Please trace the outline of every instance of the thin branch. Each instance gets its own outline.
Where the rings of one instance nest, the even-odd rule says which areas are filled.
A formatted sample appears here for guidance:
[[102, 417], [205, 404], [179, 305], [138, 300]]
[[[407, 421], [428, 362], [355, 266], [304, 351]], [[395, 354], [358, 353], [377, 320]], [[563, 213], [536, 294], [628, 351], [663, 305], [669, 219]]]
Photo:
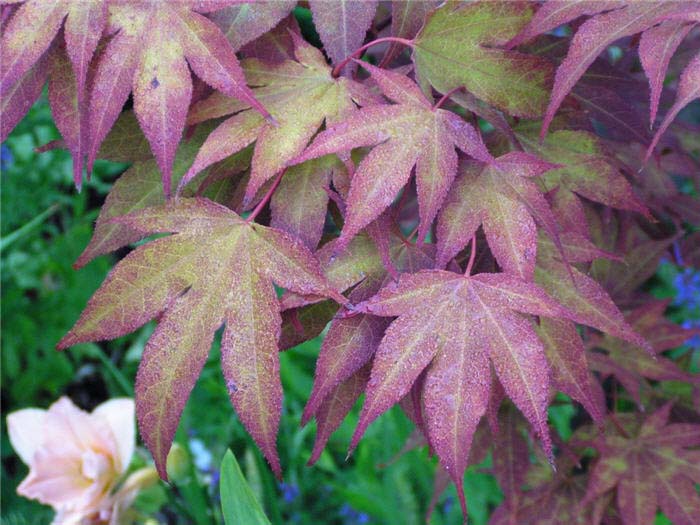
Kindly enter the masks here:
[[360, 57], [365, 50], [377, 44], [385, 42], [395, 42], [403, 44], [412, 48], [414, 44], [412, 40], [396, 37], [381, 37], [362, 46], [334, 67], [332, 74], [333, 78], [337, 78], [340, 74], [343, 68], [352, 60]]
[[476, 247], [476, 234], [474, 234], [471, 239], [471, 251], [470, 256], [465, 272], [465, 276], [470, 276], [475, 261]]
[[437, 101], [433, 107], [433, 110], [436, 110], [440, 108], [451, 96], [453, 94], [463, 89], [463, 86], [459, 86], [457, 87], [452, 89], [446, 93]]
[[245, 220], [246, 223], [251, 223], [257, 216], [271, 198], [273, 194], [279, 185], [286, 170], [282, 170], [277, 176], [273, 183], [267, 192], [258, 204], [251, 213]]

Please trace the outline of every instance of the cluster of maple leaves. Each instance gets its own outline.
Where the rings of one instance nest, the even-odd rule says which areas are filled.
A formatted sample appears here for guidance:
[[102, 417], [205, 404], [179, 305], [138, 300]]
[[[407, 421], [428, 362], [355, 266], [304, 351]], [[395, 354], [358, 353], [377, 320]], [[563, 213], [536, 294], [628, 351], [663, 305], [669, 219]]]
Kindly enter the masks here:
[[[699, 185], [698, 128], [673, 121], [682, 108], [700, 96], [700, 1], [450, 2], [306, 1], [324, 48], [314, 47], [303, 38], [291, 13], [296, 1], [174, 0], [163, 2], [136, 0], [2, 1], [2, 140], [48, 85], [49, 99], [63, 142], [73, 155], [76, 186], [98, 157], [133, 163], [113, 186], [78, 265], [150, 235], [168, 233], [133, 250], [117, 264], [59, 347], [125, 335], [154, 318], [159, 322], [145, 349], [136, 382], [138, 426], [161, 474], [183, 408], [205, 362], [215, 333], [223, 325], [221, 364], [234, 409], [277, 474], [282, 475], [276, 445], [282, 399], [278, 353], [319, 335], [328, 324], [303, 422], [318, 421], [312, 463], [361, 394], [365, 396], [351, 451], [372, 421], [398, 402], [441, 463], [435, 490], [454, 480], [464, 508], [463, 472], [493, 450], [493, 469], [506, 496], [491, 523], [652, 523], [658, 507], [677, 525], [700, 523], [700, 421], [698, 396], [689, 391], [672, 399], [662, 385], [665, 380], [700, 386], [688, 369], [688, 354], [675, 359], [666, 353], [696, 333], [665, 320], [666, 303], [645, 295], [643, 286], [665, 256], [690, 266], [700, 264], [700, 205], [678, 181]], [[558, 390], [574, 399], [588, 414], [567, 443], [549, 433], [547, 410]], [[377, 65], [356, 61], [374, 39], [367, 56]]]

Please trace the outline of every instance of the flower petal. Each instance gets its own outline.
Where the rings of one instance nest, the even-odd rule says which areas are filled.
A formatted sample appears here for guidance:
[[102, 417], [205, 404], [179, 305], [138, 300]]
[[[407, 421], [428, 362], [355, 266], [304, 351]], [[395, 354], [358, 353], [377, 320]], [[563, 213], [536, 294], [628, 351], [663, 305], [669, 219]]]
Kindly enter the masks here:
[[115, 441], [117, 445], [120, 464], [118, 468], [119, 473], [124, 472], [128, 467], [135, 449], [135, 413], [134, 400], [127, 398], [113, 399], [101, 404], [93, 411], [93, 415], [103, 418], [109, 426], [114, 436]]
[[83, 506], [79, 504], [91, 482], [82, 477], [80, 459], [70, 456], [57, 456], [40, 447], [34, 457], [34, 461], [30, 473], [17, 488], [17, 493], [30, 499], [35, 499], [56, 509], [63, 508], [79, 508]]
[[9, 437], [11, 444], [24, 463], [31, 467], [36, 450], [42, 446], [44, 440], [47, 435], [44, 429], [46, 422], [46, 411], [34, 408], [28, 408], [11, 413], [7, 417], [7, 422]]

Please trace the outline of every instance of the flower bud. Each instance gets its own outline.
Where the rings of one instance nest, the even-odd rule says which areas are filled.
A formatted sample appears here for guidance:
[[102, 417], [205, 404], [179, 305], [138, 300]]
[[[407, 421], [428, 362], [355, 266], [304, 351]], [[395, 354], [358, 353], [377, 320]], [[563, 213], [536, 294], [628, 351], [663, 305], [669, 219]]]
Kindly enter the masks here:
[[171, 448], [167, 457], [166, 468], [168, 479], [172, 482], [176, 482], [181, 481], [188, 477], [191, 466], [189, 454], [184, 447], [177, 443], [174, 443]]

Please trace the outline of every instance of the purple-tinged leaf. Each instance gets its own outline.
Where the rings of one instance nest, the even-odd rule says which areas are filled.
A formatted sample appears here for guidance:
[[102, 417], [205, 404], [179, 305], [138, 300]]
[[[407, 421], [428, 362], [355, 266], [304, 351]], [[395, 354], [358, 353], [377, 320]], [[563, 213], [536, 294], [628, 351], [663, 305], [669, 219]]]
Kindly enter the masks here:
[[313, 465], [319, 458], [332, 433], [338, 428], [364, 390], [369, 379], [370, 367], [365, 365], [336, 387], [328, 394], [315, 413], [317, 421], [317, 431], [312, 453], [307, 465]]
[[29, 1], [20, 5], [4, 28], [0, 46], [3, 51], [0, 55], [0, 96], [5, 97], [10, 91], [13, 84], [20, 82], [22, 78], [47, 50], [63, 23], [66, 13], [65, 4], [61, 2], [52, 2], [48, 4], [40, 1]]
[[[411, 39], [415, 37], [423, 25], [428, 14], [432, 10], [440, 3], [436, 0], [394, 0], [391, 4], [391, 36], [406, 39]], [[389, 46], [382, 59], [382, 65], [389, 64], [407, 47], [399, 43], [393, 41]]]
[[144, 47], [134, 77], [134, 110], [144, 134], [148, 140], [161, 172], [164, 192], [167, 198], [171, 195], [172, 167], [176, 150], [184, 130], [188, 107], [192, 92], [192, 82], [189, 68], [183, 54], [183, 49], [177, 44], [165, 43], [161, 37], [172, 30], [172, 20], [167, 12], [158, 11], [149, 22], [153, 25], [149, 38], [143, 43]]
[[8, 135], [20, 121], [31, 107], [40, 95], [48, 77], [49, 72], [48, 65], [48, 53], [40, 58], [37, 63], [33, 66], [17, 81], [11, 87], [0, 99], [0, 112], [3, 116], [0, 120], [0, 142], [4, 142]]
[[686, 448], [700, 443], [700, 425], [687, 425], [686, 430], [694, 433], [694, 440], [683, 437], [678, 440], [668, 439], [665, 434], [667, 429], [673, 434], [673, 424], [667, 426], [662, 423], [668, 414], [669, 404], [650, 414], [642, 426], [636, 421], [620, 423], [629, 435], [621, 436], [613, 429], [596, 439], [596, 447], [602, 454], [592, 470], [583, 504], [588, 503], [609, 490], [616, 489], [618, 509], [624, 525], [645, 525], [653, 522], [658, 506], [676, 525], [694, 525], [700, 518], [700, 497], [694, 487], [700, 478], [700, 457], [695, 450]]
[[161, 169], [165, 192], [169, 194], [173, 158], [185, 125], [186, 116], [192, 94], [190, 68], [206, 83], [225, 94], [243, 101], [267, 118], [268, 114], [246, 85], [243, 72], [229, 43], [215, 24], [191, 8], [206, 9], [197, 3], [167, 3], [116, 4], [110, 8], [109, 32], [115, 34], [99, 60], [92, 92], [90, 117], [93, 122], [88, 168], [94, 159], [100, 143], [115, 120], [132, 87], [134, 92], [134, 109]]
[[49, 90], [49, 99], [54, 120], [73, 158], [73, 177], [74, 183], [80, 192], [82, 184], [82, 173], [85, 149], [86, 127], [85, 114], [82, 110], [75, 78], [64, 49], [56, 47], [50, 53], [48, 66], [50, 70]]
[[669, 20], [645, 31], [642, 35], [639, 42], [639, 56], [642, 66], [649, 81], [650, 91], [650, 127], [655, 121], [664, 81], [670, 60], [680, 44], [693, 26], [682, 20]]
[[584, 15], [593, 15], [626, 6], [629, 2], [626, 0], [551, 0], [541, 5], [526, 27], [506, 45], [510, 48], [515, 47], [539, 35], [555, 29]]
[[273, 0], [269, 1], [257, 1], [253, 4], [245, 3], [230, 6], [213, 13], [210, 17], [230, 43], [233, 50], [237, 51], [245, 45], [266, 33], [278, 24], [282, 19], [286, 17], [293, 8], [296, 2], [292, 0]]
[[499, 264], [505, 271], [514, 273], [525, 279], [531, 279], [534, 271], [537, 241], [536, 220], [546, 226], [549, 234], [552, 230], [558, 236], [556, 222], [543, 196], [528, 178], [538, 175], [544, 170], [551, 169], [553, 165], [528, 154], [515, 152], [498, 158], [492, 166], [485, 166], [475, 163], [465, 163], [460, 170], [462, 175], [453, 185], [447, 200], [440, 213], [437, 230], [438, 244], [437, 266], [443, 267], [465, 246], [481, 223], [490, 247]]
[[370, 72], [384, 93], [399, 104], [365, 107], [335, 126], [319, 134], [313, 142], [295, 162], [299, 162], [333, 153], [347, 152], [358, 147], [375, 146], [359, 165], [353, 176], [347, 200], [348, 208], [340, 240], [341, 248], [357, 233], [380, 215], [391, 203], [403, 186], [407, 183], [414, 165], [416, 169], [420, 215], [420, 235], [427, 232], [456, 174], [457, 157], [455, 146], [481, 161], [490, 162], [492, 158], [474, 128], [454, 114], [441, 109], [433, 109], [414, 83], [402, 75], [363, 64]]
[[[165, 311], [156, 331], [149, 341], [137, 384], [137, 405], [141, 430], [154, 455], [160, 474], [165, 476], [165, 461], [183, 406], [204, 361], [215, 331], [225, 322], [227, 326], [222, 343], [222, 359], [230, 393], [241, 419], [259, 445], [276, 473], [280, 474], [275, 442], [281, 403], [277, 342], [281, 323], [278, 304], [272, 282], [301, 294], [325, 295], [344, 300], [338, 293], [330, 289], [311, 253], [298, 241], [279, 231], [244, 221], [229, 209], [204, 199], [182, 199], [168, 205], [144, 209], [114, 220], [142, 234], [172, 232], [176, 234], [147, 243], [132, 252], [118, 264], [95, 294], [75, 326], [59, 343], [60, 348], [87, 341], [117, 337], [133, 330]], [[179, 392], [173, 403], [172, 391]]]
[[[254, 59], [244, 61], [244, 68], [249, 82], [256, 87], [254, 93], [275, 116], [277, 123], [271, 123], [253, 111], [216, 94], [196, 105], [190, 118], [190, 123], [238, 112], [219, 126], [209, 138], [183, 181], [189, 181], [199, 171], [256, 141], [249, 184], [246, 190], [245, 201], [246, 206], [250, 204], [262, 186], [299, 156], [323, 122], [333, 123], [355, 110], [351, 88], [355, 82], [347, 79], [333, 79], [328, 66], [320, 51], [295, 36], [295, 53], [297, 61], [286, 61], [280, 64], [270, 64]], [[303, 108], [298, 104], [302, 93], [305, 104]]]
[[272, 226], [300, 238], [310, 250], [315, 250], [322, 235], [326, 216], [326, 211], [329, 198], [324, 188], [329, 186], [333, 170], [339, 162], [336, 157], [328, 156], [288, 168], [285, 172], [280, 183], [271, 200]]
[[608, 45], [621, 38], [639, 33], [668, 18], [700, 17], [700, 10], [693, 3], [669, 1], [671, 2], [630, 2], [625, 8], [598, 15], [586, 21], [579, 29], [573, 39], [566, 57], [557, 70], [551, 96], [542, 126], [540, 135], [543, 139], [555, 114], [564, 99], [594, 60]]
[[[370, 422], [405, 395], [426, 366], [433, 361], [427, 372], [426, 382], [436, 366], [434, 379], [445, 376], [438, 360], [454, 357], [453, 367], [460, 370], [459, 362], [468, 367], [469, 377], [452, 378], [450, 383], [441, 386], [445, 399], [432, 398], [431, 407], [444, 403], [460, 421], [433, 421], [433, 433], [429, 433], [429, 441], [438, 440], [438, 454], [444, 466], [456, 468], [466, 464], [470, 443], [460, 442], [463, 461], [455, 457], [450, 440], [468, 436], [478, 421], [471, 421], [465, 429], [465, 417], [477, 417], [485, 412], [488, 398], [484, 385], [489, 380], [487, 355], [508, 394], [534, 427], [544, 443], [545, 450], [551, 457], [551, 446], [546, 420], [546, 411], [549, 395], [549, 370], [543, 346], [534, 331], [531, 319], [518, 312], [551, 316], [568, 316], [567, 312], [535, 285], [506, 274], [480, 274], [472, 277], [439, 270], [425, 270], [412, 274], [403, 274], [399, 280], [386, 286], [375, 297], [355, 307], [360, 311], [382, 316], [399, 316], [388, 328], [376, 354], [365, 401], [351, 445], [352, 449]], [[453, 405], [455, 384], [459, 379], [474, 388], [472, 400], [466, 392], [459, 410]], [[478, 373], [472, 366], [479, 358], [479, 352], [484, 358]], [[452, 432], [450, 436], [434, 435], [438, 427]], [[452, 470], [451, 475], [457, 483], [464, 473]], [[436, 391], [434, 384], [424, 395]]]
[[[377, 2], [373, 0], [356, 1], [352, 0], [335, 0], [330, 2], [323, 0], [309, 0], [314, 24], [324, 45], [325, 50], [333, 64], [338, 64], [351, 55], [362, 45], [367, 31], [373, 21], [377, 6]], [[353, 67], [349, 65], [344, 68], [344, 74], [352, 71]]]
[[690, 61], [681, 74], [677, 90], [676, 99], [673, 105], [666, 114], [654, 137], [654, 138], [647, 151], [645, 158], [648, 158], [658, 143], [661, 137], [682, 109], [695, 99], [700, 98], [700, 52]]
[[499, 48], [521, 31], [532, 15], [532, 8], [525, 3], [511, 2], [483, 2], [465, 3], [451, 2], [445, 4], [428, 16], [426, 23], [415, 38], [413, 59], [418, 77], [442, 93], [463, 86], [476, 97], [512, 115], [531, 118], [539, 117], [545, 110], [552, 70], [549, 62], [539, 57]]
[[605, 412], [605, 400], [603, 391], [596, 379], [590, 373], [583, 344], [574, 324], [570, 321], [555, 319], [543, 318], [535, 328], [544, 345], [547, 358], [552, 370], [552, 383], [555, 389], [568, 395], [581, 404], [596, 422], [602, 422]]

